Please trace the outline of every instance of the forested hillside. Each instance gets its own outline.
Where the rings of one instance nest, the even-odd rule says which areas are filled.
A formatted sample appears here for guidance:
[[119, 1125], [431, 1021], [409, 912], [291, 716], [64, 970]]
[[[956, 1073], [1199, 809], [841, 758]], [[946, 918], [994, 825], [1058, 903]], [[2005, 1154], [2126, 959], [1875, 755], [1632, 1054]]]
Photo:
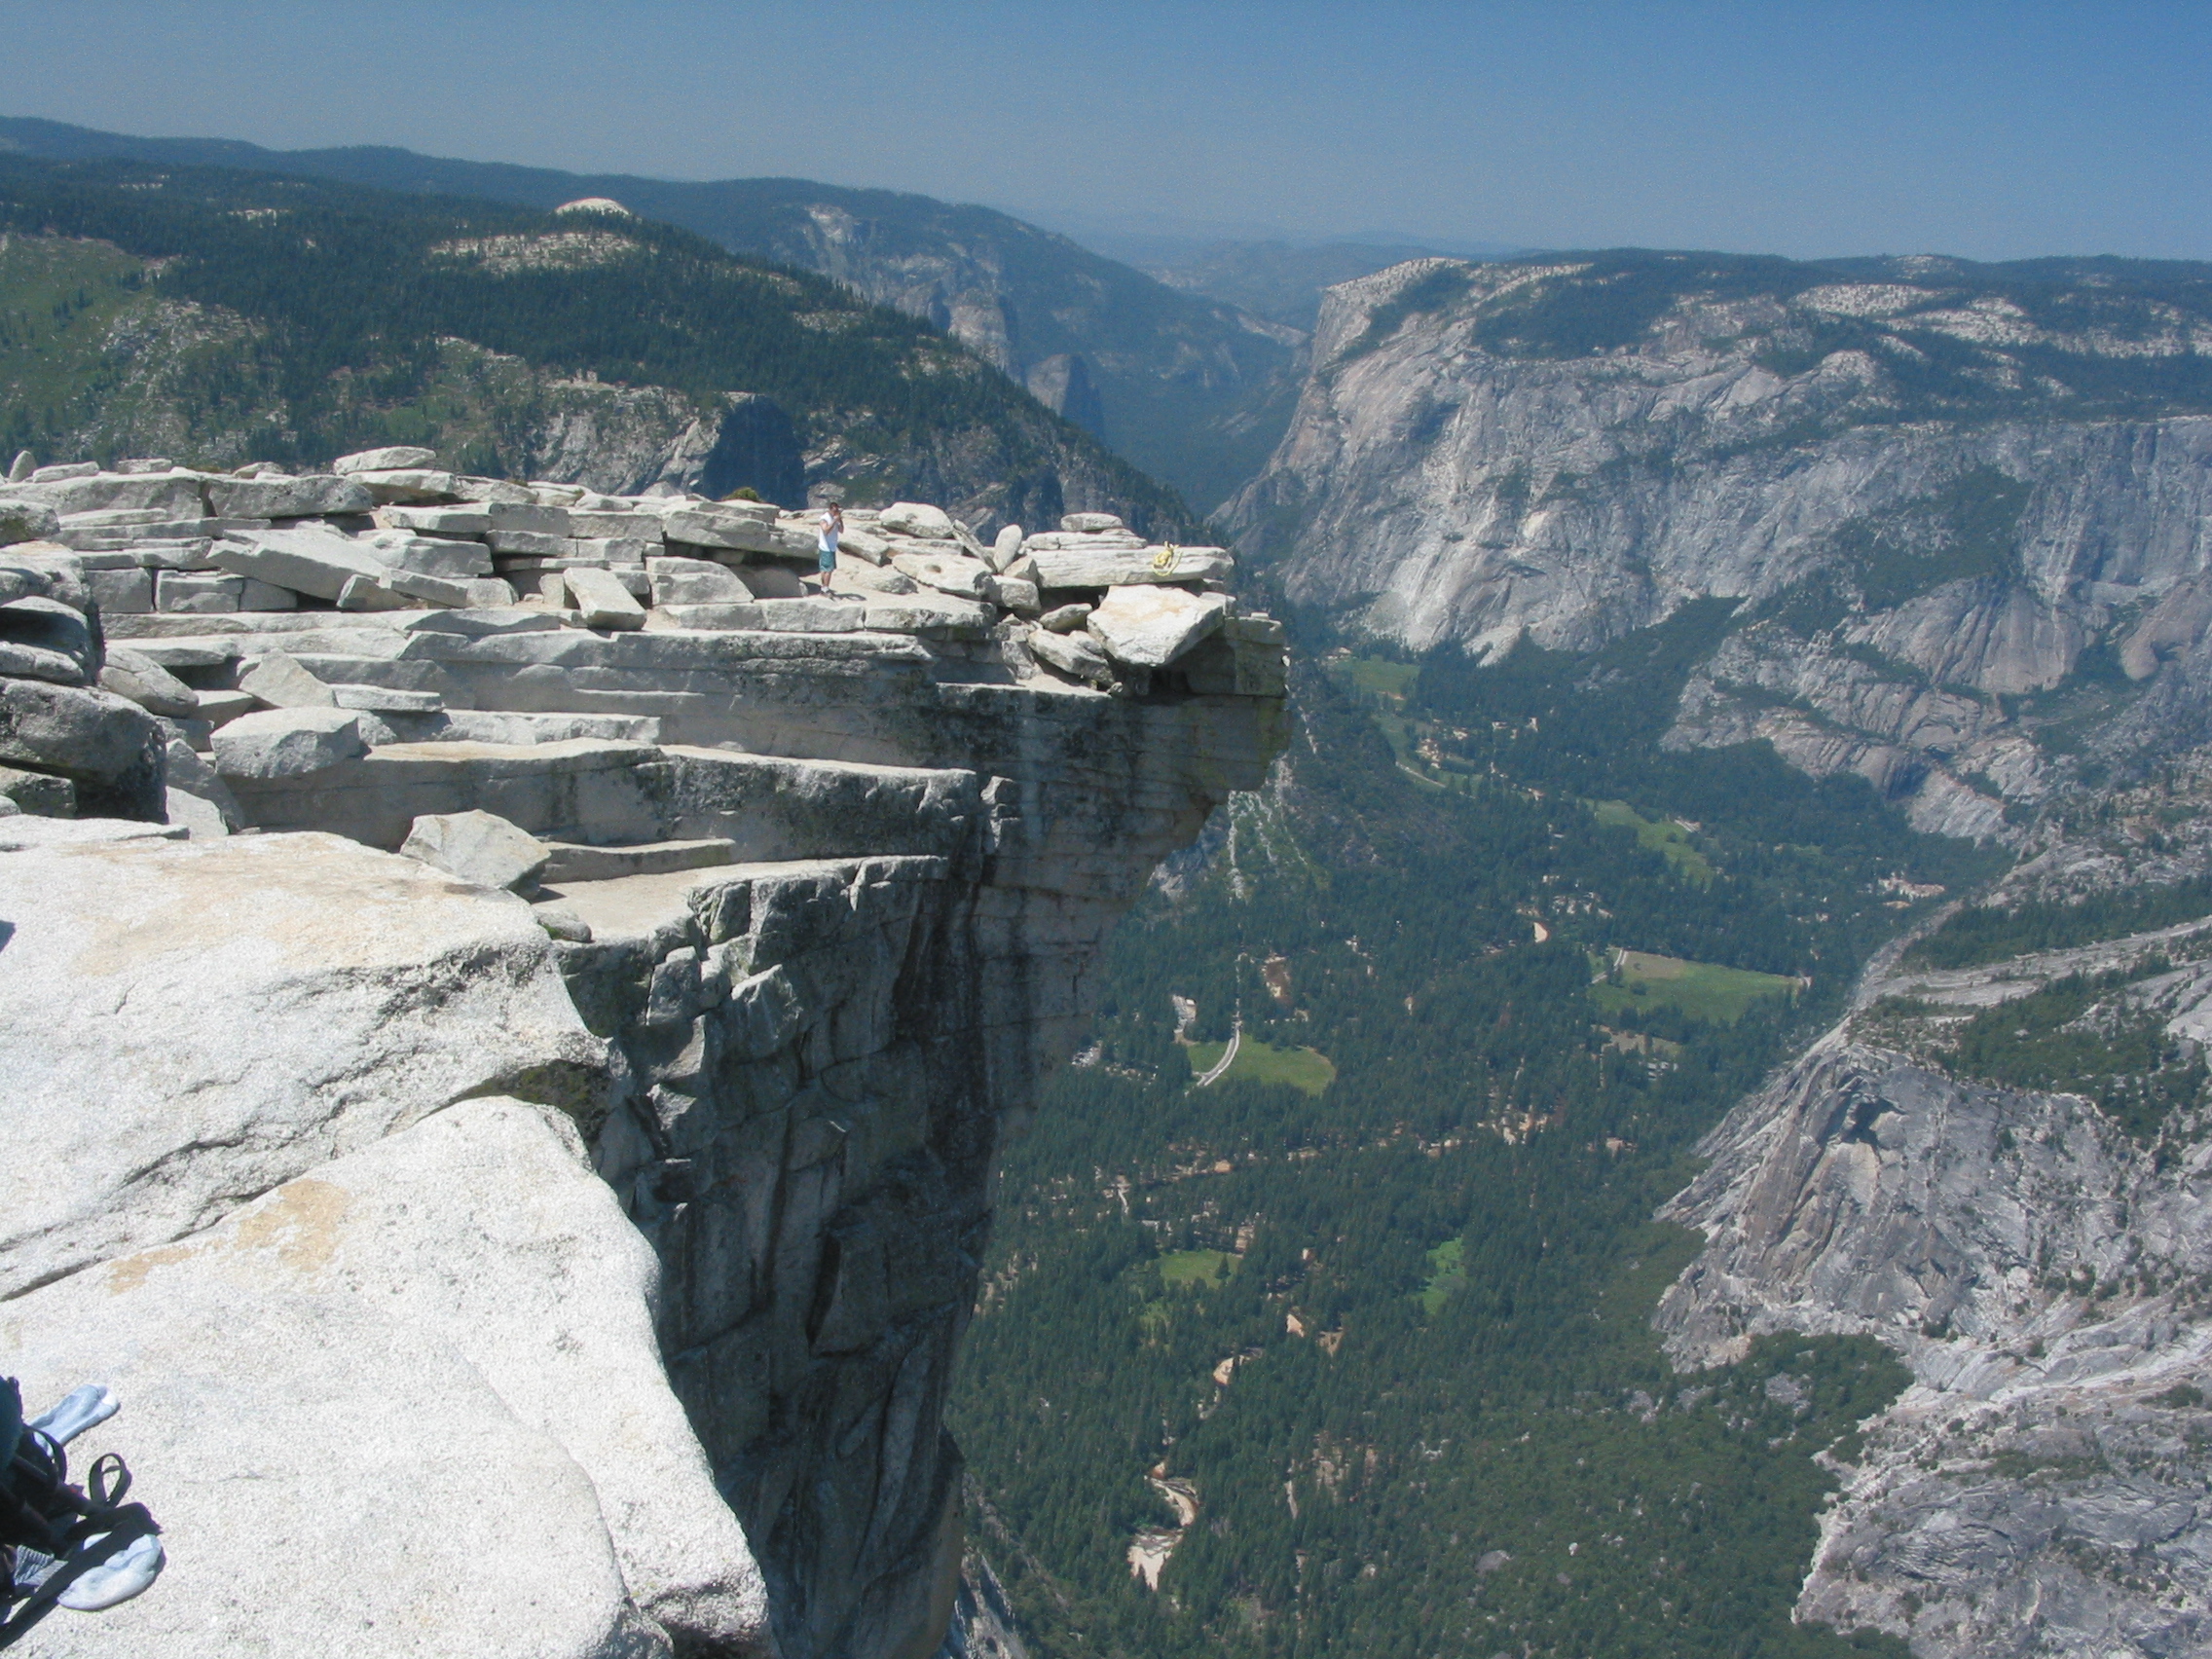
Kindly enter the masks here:
[[430, 443], [457, 465], [495, 474], [591, 473], [599, 488], [638, 487], [677, 463], [718, 492], [748, 483], [789, 497], [811, 479], [839, 479], [859, 500], [911, 495], [1036, 524], [1094, 503], [1168, 530], [1186, 523], [1181, 503], [927, 324], [863, 301], [826, 278], [734, 256], [689, 232], [633, 217], [574, 215], [208, 168], [0, 159], [0, 444], [67, 459], [156, 453], [194, 462], [313, 461], [378, 443]]
[[[1782, 262], [1632, 253], [1520, 274], [1442, 262], [1344, 305], [1304, 435], [1243, 505], [1248, 582], [1312, 598], [1296, 630], [1300, 740], [1272, 791], [1238, 799], [1114, 942], [1096, 1037], [1006, 1157], [999, 1219], [951, 1420], [969, 1458], [968, 1531], [1004, 1578], [1034, 1650], [1054, 1659], [1482, 1655], [1813, 1659], [1903, 1649], [1869, 1628], [1967, 1630], [1923, 1594], [1926, 1540], [1967, 1490], [1996, 1517], [2158, 1512], [2196, 1476], [2158, 1417], [2203, 1404], [2165, 1376], [2200, 1306], [2154, 1299], [2211, 1276], [2189, 1187], [2207, 1120], [2201, 943], [2147, 937], [2205, 915], [2212, 616], [2200, 568], [2212, 309], [2204, 267]], [[0, 444], [52, 459], [159, 454], [212, 466], [424, 441], [473, 472], [795, 493], [834, 478], [858, 499], [939, 498], [985, 528], [1101, 506], [1163, 536], [1188, 532], [1185, 506], [928, 322], [667, 225], [215, 167], [0, 158]], [[2031, 1443], [1957, 1419], [1941, 1479], [1907, 1409], [1854, 1426], [1954, 1364], [2072, 1366], [2140, 1311], [2146, 1373], [2094, 1406], [2142, 1443], [2103, 1463], [2044, 1461], [2081, 1404], [2054, 1382]], [[1990, 1156], [1932, 1212], [1905, 1193], [1925, 1261], [1858, 1210], [1864, 1171], [1961, 1157], [1977, 1112]], [[2134, 1608], [2168, 1595], [2116, 1538], [2100, 1556], [2053, 1524], [2037, 1570]], [[1840, 1025], [1853, 977], [1883, 942], [1956, 897], [1983, 896], [1890, 963], [1897, 987]], [[1835, 1285], [1913, 1282], [1875, 1313], [1822, 1309], [1793, 1272], [1832, 1250]], [[1848, 1127], [1808, 1038], [1834, 1026], [1869, 1081]], [[1699, 1275], [1697, 1235], [1651, 1219], [1668, 1206], [1720, 1235], [1783, 1240]], [[1820, 1128], [1802, 1204], [1761, 1160], [1788, 1161], [1796, 1111]], [[1867, 1570], [1814, 1554], [1822, 1516], [1853, 1515]], [[2032, 1160], [2034, 1249], [1972, 1229], [2016, 1212]], [[1342, 477], [1298, 458], [1365, 429]], [[2002, 1600], [2006, 1563], [1945, 1579]], [[1708, 406], [1651, 416], [1669, 386], [1695, 384]], [[1855, 1337], [1789, 1335], [1807, 1308]], [[1798, 1236], [1746, 1195], [1811, 1217]], [[1283, 551], [1321, 523], [1339, 543]]]
[[732, 251], [830, 276], [867, 298], [945, 330], [1016, 382], [1059, 397], [1072, 355], [1096, 395], [1094, 407], [1065, 406], [1116, 451], [1209, 510], [1261, 467], [1282, 429], [1297, 392], [1296, 334], [1201, 295], [1178, 290], [1060, 236], [992, 209], [893, 191], [853, 189], [790, 178], [676, 181], [453, 160], [384, 146], [278, 152], [238, 141], [137, 137], [20, 118], [0, 118], [0, 150], [62, 160], [123, 158], [167, 166], [210, 166], [336, 181], [385, 190], [498, 201], [544, 210], [582, 197], [610, 197], [647, 217], [683, 227]]
[[[1725, 606], [1702, 606], [1589, 659], [1530, 651], [1487, 674], [1449, 650], [1424, 663], [1360, 657], [1309, 631], [1300, 735], [1281, 788], [1238, 802], [1200, 868], [1176, 873], [1116, 941], [1097, 1047], [1062, 1076], [1029, 1137], [1015, 1145], [954, 1422], [972, 1460], [971, 1533], [1006, 1580], [1035, 1648], [1050, 1655], [1791, 1655], [1902, 1650], [1788, 1620], [1831, 1476], [1814, 1457], [1852, 1459], [1855, 1423], [1896, 1395], [1904, 1372], [1874, 1343], [1781, 1337], [1721, 1372], [1672, 1374], [1647, 1321], [1697, 1240], [1649, 1217], [1689, 1177], [1694, 1141], [1838, 1007], [1859, 962], [1902, 922], [1994, 866], [1969, 844], [1913, 834], [1859, 779], [1807, 780], [1761, 746], [1666, 756], [1655, 745], [1689, 665], [1727, 623]], [[1216, 1083], [1194, 1088], [1235, 1035], [1238, 1052]]]

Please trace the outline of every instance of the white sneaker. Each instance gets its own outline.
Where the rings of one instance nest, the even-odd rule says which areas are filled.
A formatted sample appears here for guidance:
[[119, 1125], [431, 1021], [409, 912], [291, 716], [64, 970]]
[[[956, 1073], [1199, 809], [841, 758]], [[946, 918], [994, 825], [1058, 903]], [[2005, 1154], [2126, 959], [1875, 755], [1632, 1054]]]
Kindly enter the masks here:
[[[158, 1537], [142, 1534], [129, 1539], [109, 1558], [80, 1574], [58, 1595], [57, 1605], [74, 1610], [95, 1613], [133, 1598], [151, 1585], [166, 1564], [166, 1554]], [[83, 1546], [81, 1554], [95, 1554], [109, 1534], [95, 1534]]]
[[26, 1428], [46, 1434], [58, 1444], [66, 1444], [87, 1429], [108, 1419], [119, 1410], [119, 1401], [105, 1385], [87, 1383], [75, 1389], [61, 1401], [26, 1424]]

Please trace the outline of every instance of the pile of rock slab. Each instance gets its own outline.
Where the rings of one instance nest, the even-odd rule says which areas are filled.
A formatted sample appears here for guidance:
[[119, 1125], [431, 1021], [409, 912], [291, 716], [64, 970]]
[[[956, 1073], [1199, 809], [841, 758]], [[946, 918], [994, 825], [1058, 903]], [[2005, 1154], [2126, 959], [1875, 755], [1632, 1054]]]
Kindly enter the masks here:
[[[987, 545], [942, 508], [914, 501], [847, 509], [833, 571], [817, 574], [820, 515], [747, 499], [709, 500], [663, 486], [616, 497], [559, 482], [519, 483], [457, 473], [428, 449], [397, 445], [337, 458], [325, 471], [294, 473], [263, 461], [218, 474], [154, 458], [39, 466], [20, 455], [0, 489], [0, 814], [91, 815], [188, 824], [195, 834], [225, 834], [249, 826], [236, 791], [327, 772], [394, 743], [693, 737], [622, 713], [590, 678], [617, 668], [617, 655], [577, 656], [559, 638], [678, 635], [728, 642], [728, 655], [774, 655], [764, 637], [844, 638], [859, 656], [922, 657], [950, 675], [1140, 697], [1161, 672], [1188, 670], [1178, 690], [1262, 693], [1280, 626], [1238, 611], [1225, 550], [1151, 543], [1107, 512], [1075, 512], [1042, 535], [1008, 526]], [[475, 656], [512, 680], [534, 664], [569, 673], [535, 701], [491, 692], [460, 659]], [[619, 652], [620, 670], [681, 676], [703, 659], [674, 644]], [[405, 674], [387, 665], [443, 659], [451, 671]]]

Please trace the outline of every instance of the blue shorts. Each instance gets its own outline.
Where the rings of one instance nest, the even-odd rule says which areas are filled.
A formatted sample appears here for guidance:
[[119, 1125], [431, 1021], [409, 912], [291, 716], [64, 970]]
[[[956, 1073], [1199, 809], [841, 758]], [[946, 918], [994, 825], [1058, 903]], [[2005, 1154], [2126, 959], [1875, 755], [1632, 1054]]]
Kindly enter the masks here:
[[818, 570], [826, 573], [834, 571], [836, 560], [836, 549], [832, 548], [818, 548]]

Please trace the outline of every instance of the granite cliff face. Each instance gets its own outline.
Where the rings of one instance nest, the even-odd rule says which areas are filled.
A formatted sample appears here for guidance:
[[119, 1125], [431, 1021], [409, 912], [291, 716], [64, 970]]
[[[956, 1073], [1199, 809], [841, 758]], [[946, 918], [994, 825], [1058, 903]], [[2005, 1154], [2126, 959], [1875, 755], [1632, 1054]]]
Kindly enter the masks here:
[[2212, 1492], [2201, 1452], [2212, 1422], [2202, 1385], [2212, 1372], [2212, 1150], [2194, 1092], [2151, 1134], [2116, 1122], [2108, 1078], [2050, 1092], [1991, 1085], [1953, 1051], [1966, 1021], [2083, 975], [2107, 993], [2069, 1029], [2094, 1031], [2145, 1014], [2191, 1053], [2212, 1022], [2205, 924], [1950, 973], [1878, 968], [1862, 989], [1861, 1009], [1768, 1088], [1740, 1106], [1701, 1148], [1713, 1162], [1666, 1213], [1706, 1233], [1708, 1248], [1662, 1301], [1658, 1323], [1684, 1367], [1735, 1359], [1751, 1337], [1777, 1330], [1874, 1335], [1903, 1353], [1916, 1383], [1870, 1426], [1824, 1526], [1797, 1612], [1846, 1630], [1872, 1626], [1910, 1640], [1917, 1654], [2164, 1655], [2198, 1650], [2212, 1636]]
[[2212, 432], [2201, 355], [2212, 343], [2212, 311], [2199, 268], [2085, 261], [1992, 268], [1936, 259], [1806, 264], [1636, 254], [1521, 265], [1418, 260], [1329, 291], [1297, 418], [1272, 462], [1226, 512], [1243, 550], [1274, 561], [1287, 595], [1418, 651], [1449, 641], [1493, 661], [1521, 645], [1585, 651], [1707, 597], [1740, 601], [1737, 631], [1693, 679], [1670, 742], [1690, 747], [1765, 739], [1804, 770], [1865, 775], [1930, 830], [1982, 836], [2002, 832], [2007, 805], [2032, 807], [2069, 775], [2011, 706], [2097, 677], [2138, 684], [2179, 657], [2168, 682], [2197, 682]]
[[[1, 1169], [0, 1343], [37, 1403], [95, 1377], [126, 1402], [78, 1451], [125, 1453], [175, 1564], [150, 1593], [104, 1615], [53, 1614], [38, 1636], [53, 1653], [726, 1653], [922, 1658], [940, 1642], [960, 1585], [959, 1456], [940, 1419], [990, 1217], [993, 1148], [1085, 1029], [1091, 958], [1152, 871], [1232, 791], [1256, 787], [1282, 742], [1282, 632], [1218, 593], [1219, 555], [1177, 565], [1102, 519], [984, 549], [943, 513], [913, 503], [854, 524], [839, 577], [856, 599], [764, 597], [797, 585], [773, 509], [545, 488], [522, 502], [389, 451], [307, 478], [52, 468], [16, 486], [0, 607], [0, 977], [13, 1017], [0, 1035], [0, 1125], [42, 1154]], [[211, 521], [247, 485], [322, 522]], [[71, 817], [104, 783], [134, 817]], [[344, 1560], [341, 1588], [305, 1563]]]
[[767, 247], [777, 256], [846, 282], [868, 298], [937, 323], [1067, 419], [1103, 438], [1148, 472], [1177, 486], [1201, 514], [1210, 510], [1263, 462], [1282, 428], [1297, 383], [1306, 338], [1302, 331], [1196, 295], [1183, 294], [1049, 232], [980, 208], [949, 208], [904, 197], [849, 203], [820, 190], [816, 200], [793, 203]]
[[[2020, 861], [1967, 917], [1989, 942], [1947, 970], [1893, 945], [1868, 970], [1850, 1015], [1730, 1115], [1701, 1147], [1709, 1167], [1663, 1212], [1707, 1239], [1657, 1312], [1672, 1356], [1685, 1369], [1732, 1360], [1771, 1331], [1872, 1335], [1905, 1358], [1914, 1385], [1831, 1456], [1842, 1481], [1795, 1608], [1800, 1618], [1904, 1638], [1917, 1655], [2176, 1655], [2212, 1642], [2208, 1188], [2206, 924], [2142, 931], [2147, 892], [2184, 918], [2212, 844], [2206, 643], [2212, 328], [2205, 270], [2089, 261], [1995, 268], [1933, 259], [1791, 264], [1697, 256], [1605, 255], [1509, 266], [1420, 260], [1331, 290], [1297, 419], [1272, 463], [1228, 511], [1243, 552], [1269, 560], [1290, 599], [1414, 651], [1453, 644], [1493, 665], [1519, 650], [1584, 652], [1714, 600], [1664, 744], [1675, 749], [1763, 743], [1809, 774], [1858, 773], [1924, 830], [2004, 843]], [[2032, 950], [2034, 918], [2091, 943]]]

